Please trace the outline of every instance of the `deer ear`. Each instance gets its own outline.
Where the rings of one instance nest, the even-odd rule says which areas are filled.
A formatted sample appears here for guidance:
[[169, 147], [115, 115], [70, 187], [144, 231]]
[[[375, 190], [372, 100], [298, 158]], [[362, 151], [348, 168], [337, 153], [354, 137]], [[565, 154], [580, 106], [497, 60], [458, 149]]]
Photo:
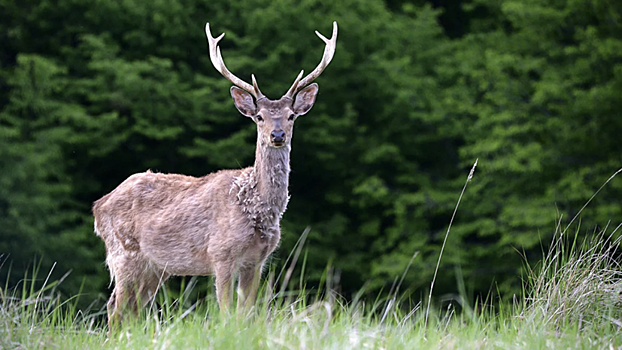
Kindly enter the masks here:
[[234, 86], [232, 86], [230, 90], [235, 105], [241, 114], [247, 117], [254, 117], [257, 113], [257, 108], [254, 101], [252, 96], [246, 91]]
[[313, 107], [319, 88], [317, 84], [313, 83], [300, 91], [296, 96], [295, 101], [293, 106], [293, 110], [296, 115], [304, 115]]

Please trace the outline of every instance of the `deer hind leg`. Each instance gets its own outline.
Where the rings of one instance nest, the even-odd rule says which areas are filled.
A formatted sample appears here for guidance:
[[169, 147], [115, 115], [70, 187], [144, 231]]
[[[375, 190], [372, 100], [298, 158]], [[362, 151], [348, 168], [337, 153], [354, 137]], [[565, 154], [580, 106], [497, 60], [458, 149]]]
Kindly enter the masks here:
[[123, 319], [125, 312], [128, 308], [128, 304], [129, 300], [133, 299], [131, 288], [127, 288], [126, 281], [118, 276], [115, 276], [116, 278], [115, 286], [108, 302], [107, 306], [109, 333], [110, 333], [120, 325]]
[[260, 280], [262, 267], [262, 263], [255, 266], [245, 266], [241, 267], [239, 272], [237, 310], [247, 309], [253, 306], [256, 298]]
[[112, 332], [113, 328], [120, 323], [120, 310], [117, 310], [116, 293], [117, 287], [115, 286], [107, 303], [108, 324], [109, 328], [109, 333]]
[[109, 329], [111, 330], [121, 323], [126, 314], [136, 315], [138, 311], [150, 302], [155, 296], [159, 287], [170, 275], [152, 268], [149, 263], [140, 259], [132, 257], [124, 257], [119, 259], [114, 260], [115, 287], [108, 303], [107, 308], [109, 320]]

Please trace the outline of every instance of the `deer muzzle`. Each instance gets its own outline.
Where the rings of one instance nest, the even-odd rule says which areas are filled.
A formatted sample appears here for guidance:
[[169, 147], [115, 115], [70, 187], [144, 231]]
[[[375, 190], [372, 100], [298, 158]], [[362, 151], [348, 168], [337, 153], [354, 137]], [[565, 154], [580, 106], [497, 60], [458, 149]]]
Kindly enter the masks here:
[[273, 130], [271, 133], [271, 140], [273, 144], [273, 145], [278, 147], [283, 145], [285, 143], [286, 137], [285, 132], [282, 130]]

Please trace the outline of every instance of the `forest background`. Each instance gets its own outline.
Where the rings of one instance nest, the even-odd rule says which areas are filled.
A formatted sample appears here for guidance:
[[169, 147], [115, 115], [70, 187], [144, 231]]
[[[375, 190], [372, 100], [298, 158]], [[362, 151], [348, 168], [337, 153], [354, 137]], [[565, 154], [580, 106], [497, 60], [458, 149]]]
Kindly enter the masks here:
[[[372, 294], [388, 289], [418, 251], [402, 286], [419, 296], [429, 286], [447, 226], [470, 167], [479, 158], [478, 169], [463, 198], [444, 253], [434, 294], [456, 293], [458, 282], [464, 280], [472, 296], [494, 290], [507, 295], [520, 292], [523, 257], [536, 263], [560, 220], [567, 223], [622, 163], [622, 2], [615, 0], [389, 0], [299, 1], [273, 0], [39, 0], [0, 0], [0, 283], [17, 284], [35, 263], [45, 272], [55, 263], [52, 279], [72, 271], [60, 287], [67, 297], [81, 291], [90, 301], [108, 293], [109, 276], [104, 263], [104, 244], [93, 234], [92, 203], [133, 173], [147, 170], [200, 176], [222, 168], [237, 168], [253, 164], [256, 126], [236, 111], [228, 92], [230, 84], [210, 64], [203, 25], [209, 21], [214, 34], [227, 33], [221, 44], [224, 59], [234, 74], [247, 79], [254, 73], [264, 93], [275, 99], [286, 91], [301, 68], [309, 72], [320, 60], [324, 45], [313, 33], [314, 29], [329, 36], [334, 19], [340, 26], [335, 58], [319, 79], [320, 93], [312, 111], [298, 120], [292, 149], [291, 200], [283, 221], [283, 241], [271, 264], [282, 264], [306, 226], [312, 228], [304, 249], [306, 279], [309, 287], [319, 283], [328, 265], [339, 277], [339, 291], [347, 297], [363, 288]], [[616, 227], [622, 220], [622, 179], [614, 179], [582, 213], [579, 234], [587, 235], [606, 226]]]

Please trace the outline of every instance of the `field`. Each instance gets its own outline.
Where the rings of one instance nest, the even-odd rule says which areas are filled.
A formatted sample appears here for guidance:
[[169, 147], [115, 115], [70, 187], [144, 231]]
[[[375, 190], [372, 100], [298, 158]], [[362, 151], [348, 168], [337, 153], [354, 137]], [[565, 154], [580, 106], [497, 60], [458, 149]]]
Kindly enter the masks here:
[[426, 301], [414, 304], [407, 296], [399, 294], [399, 285], [386, 298], [373, 301], [357, 299], [347, 303], [330, 289], [330, 283], [326, 283], [324, 292], [291, 291], [291, 286], [299, 284], [286, 281], [286, 288], [276, 292], [266, 287], [280, 283], [265, 283], [256, 308], [249, 313], [219, 314], [214, 298], [208, 298], [190, 305], [185, 298], [193, 288], [193, 279], [184, 288], [180, 298], [172, 298], [165, 288], [150, 309], [108, 336], [103, 311], [76, 310], [75, 299], [61, 302], [55, 291], [58, 282], [45, 281], [43, 289], [36, 290], [33, 278], [26, 277], [18, 290], [1, 289], [0, 320], [0, 348], [5, 349], [296, 349], [523, 349], [622, 349], [622, 273], [616, 259], [620, 240], [610, 240], [613, 234], [597, 234], [587, 241], [577, 242], [574, 235], [567, 237], [560, 229], [543, 262], [533, 267], [526, 265], [525, 290], [522, 296], [507, 300], [496, 301], [490, 305], [485, 301], [475, 305], [449, 303], [443, 308], [433, 306], [428, 309]]

